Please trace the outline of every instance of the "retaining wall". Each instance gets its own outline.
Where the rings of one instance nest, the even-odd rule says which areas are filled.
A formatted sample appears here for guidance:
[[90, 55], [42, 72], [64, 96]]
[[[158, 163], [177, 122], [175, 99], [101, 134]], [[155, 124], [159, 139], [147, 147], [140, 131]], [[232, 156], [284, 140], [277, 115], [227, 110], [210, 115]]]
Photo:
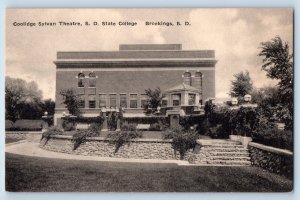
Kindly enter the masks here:
[[287, 177], [292, 178], [293, 176], [293, 153], [290, 151], [272, 147], [252, 142], [250, 142], [249, 145], [249, 150], [250, 152], [252, 165], [257, 166], [258, 166], [271, 172], [287, 176]]
[[[152, 139], [137, 139], [133, 140], [130, 144], [125, 144], [119, 148], [119, 150], [115, 153], [115, 145], [108, 142], [110, 141], [102, 137], [87, 138], [87, 141], [79, 146], [76, 150], [73, 150], [74, 144], [71, 140], [72, 136], [62, 136], [58, 135], [56, 136], [52, 136], [46, 143], [45, 139], [40, 143], [40, 147], [47, 150], [64, 153], [91, 156], [109, 157], [122, 158], [130, 158], [153, 159], [158, 159], [169, 160], [180, 159], [180, 156], [178, 152], [175, 153], [171, 145], [172, 140]], [[186, 153], [185, 159], [187, 159], [193, 154], [191, 151]]]

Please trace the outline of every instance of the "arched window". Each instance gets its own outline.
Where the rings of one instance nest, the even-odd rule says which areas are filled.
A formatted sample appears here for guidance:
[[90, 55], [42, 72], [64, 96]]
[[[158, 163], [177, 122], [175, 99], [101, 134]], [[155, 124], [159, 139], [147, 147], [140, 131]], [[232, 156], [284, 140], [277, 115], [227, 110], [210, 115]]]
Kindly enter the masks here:
[[89, 75], [89, 87], [96, 87], [96, 76], [94, 72], [91, 72]]
[[189, 85], [191, 85], [191, 73], [189, 72], [185, 72], [183, 75], [183, 77], [184, 81], [183, 79], [184, 84]]
[[78, 87], [84, 87], [83, 78], [84, 80], [85, 76], [83, 73], [79, 73], [78, 76]]

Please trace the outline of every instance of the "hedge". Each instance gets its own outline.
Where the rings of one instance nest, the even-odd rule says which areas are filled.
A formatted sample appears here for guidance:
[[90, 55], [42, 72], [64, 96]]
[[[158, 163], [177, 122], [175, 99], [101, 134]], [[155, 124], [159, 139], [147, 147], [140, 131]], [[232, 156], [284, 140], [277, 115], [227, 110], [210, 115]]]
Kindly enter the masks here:
[[[17, 120], [12, 126], [8, 125], [12, 123], [8, 122], [6, 122], [5, 126], [6, 124], [5, 130], [10, 131], [41, 131], [42, 129], [43, 124], [43, 120], [34, 120], [20, 119], [22, 120]], [[8, 121], [7, 119], [6, 121]]]

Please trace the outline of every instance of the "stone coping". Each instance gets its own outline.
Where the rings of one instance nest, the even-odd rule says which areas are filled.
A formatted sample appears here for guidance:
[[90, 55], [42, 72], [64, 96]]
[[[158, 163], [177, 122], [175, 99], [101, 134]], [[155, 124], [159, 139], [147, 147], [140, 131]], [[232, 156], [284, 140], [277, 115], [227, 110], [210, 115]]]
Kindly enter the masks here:
[[253, 142], [250, 142], [249, 145], [250, 146], [266, 151], [281, 155], [292, 156], [293, 156], [293, 152], [288, 150], [277, 148], [261, 144]]
[[[131, 142], [147, 142], [151, 143], [149, 142], [164, 143], [172, 143], [172, 140], [170, 139], [166, 140], [160, 139], [141, 138], [137, 138], [139, 139], [132, 139]], [[105, 137], [87, 137], [87, 141], [109, 141], [111, 140]], [[72, 136], [66, 135], [54, 135], [49, 137], [52, 137], [50, 138], [60, 139], [71, 140], [72, 138]]]
[[31, 133], [37, 134], [41, 134], [44, 132], [42, 131], [5, 131], [5, 134], [33, 134]]

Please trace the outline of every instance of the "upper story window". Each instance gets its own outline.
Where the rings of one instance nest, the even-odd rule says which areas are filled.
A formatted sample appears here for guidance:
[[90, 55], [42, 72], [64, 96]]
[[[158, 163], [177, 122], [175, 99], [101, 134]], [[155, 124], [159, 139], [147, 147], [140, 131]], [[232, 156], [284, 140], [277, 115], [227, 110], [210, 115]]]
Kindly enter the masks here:
[[191, 79], [192, 81], [191, 77], [191, 73], [189, 72], [185, 72], [183, 75], [183, 82], [187, 85], [191, 85]]
[[120, 94], [120, 107], [125, 108], [127, 108], [127, 95], [125, 94]]
[[94, 95], [90, 95], [89, 98], [89, 108], [96, 108], [96, 104], [95, 97]]
[[79, 108], [85, 108], [85, 100], [83, 95], [82, 95], [79, 100]]
[[117, 103], [116, 94], [111, 94], [109, 95], [110, 99], [110, 107], [117, 107]]
[[96, 76], [94, 72], [91, 72], [89, 75], [89, 87], [96, 87]]
[[100, 94], [99, 97], [99, 107], [101, 108], [102, 107], [106, 107], [107, 106], [106, 103], [106, 94]]
[[148, 102], [148, 96], [145, 94], [141, 94], [140, 98], [141, 104], [141, 108], [145, 108], [147, 106]]
[[78, 87], [84, 87], [84, 81], [85, 75], [83, 73], [79, 73], [78, 76]]
[[137, 94], [130, 94], [130, 108], [137, 108]]

